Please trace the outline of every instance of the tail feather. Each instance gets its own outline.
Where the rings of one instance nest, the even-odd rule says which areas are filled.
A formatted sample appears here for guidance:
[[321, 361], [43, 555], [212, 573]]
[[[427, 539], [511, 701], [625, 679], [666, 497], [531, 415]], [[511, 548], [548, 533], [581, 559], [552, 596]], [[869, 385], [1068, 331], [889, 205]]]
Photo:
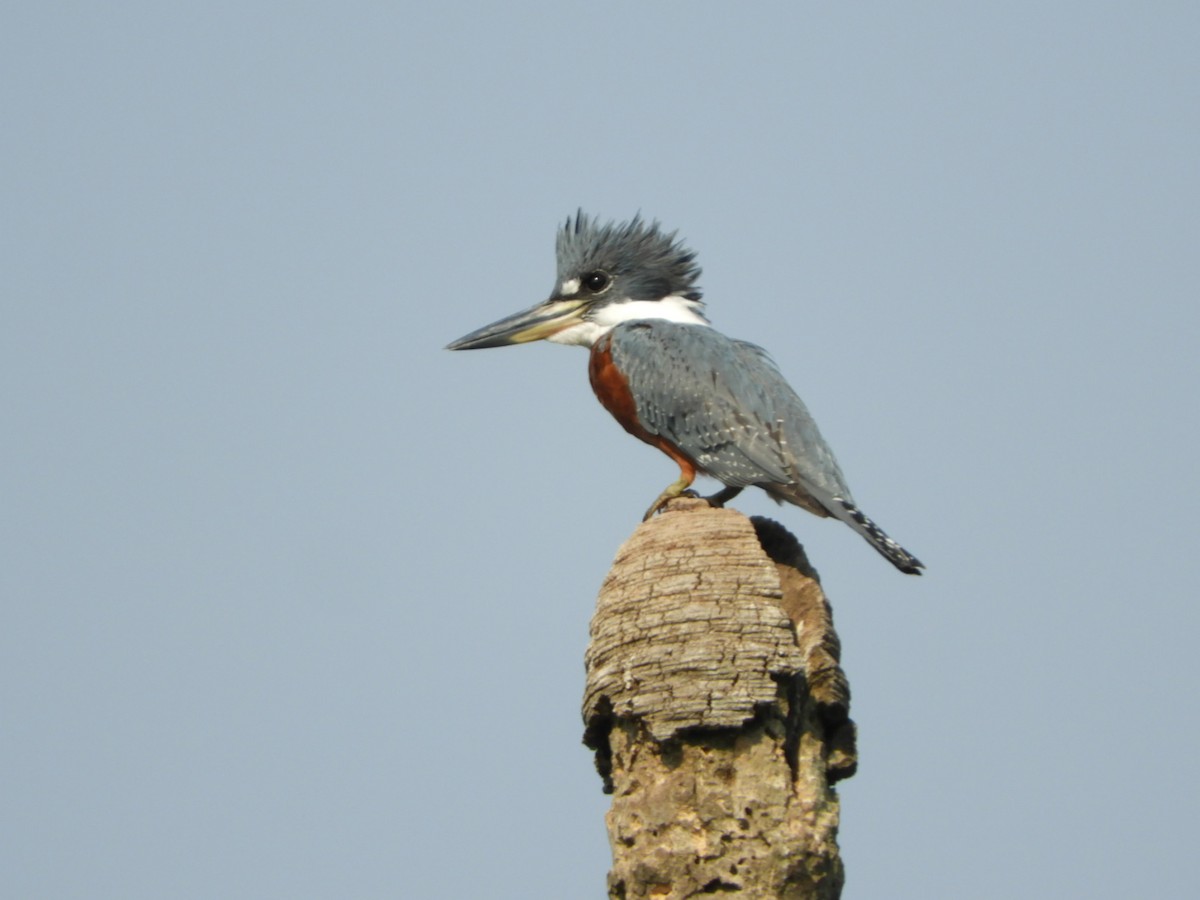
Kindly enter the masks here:
[[870, 545], [898, 569], [907, 574], [920, 575], [923, 564], [888, 535], [849, 500], [835, 496], [828, 508], [832, 515], [844, 522], [865, 538]]

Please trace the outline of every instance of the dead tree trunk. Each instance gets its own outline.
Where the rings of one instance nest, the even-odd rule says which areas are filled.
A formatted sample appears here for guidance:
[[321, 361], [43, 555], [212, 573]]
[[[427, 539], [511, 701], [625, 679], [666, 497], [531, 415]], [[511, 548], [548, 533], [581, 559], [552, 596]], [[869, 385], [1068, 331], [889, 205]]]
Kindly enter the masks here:
[[663, 514], [642, 525], [620, 550], [600, 592], [586, 657], [585, 738], [613, 802], [606, 818], [614, 862], [608, 881], [609, 898], [675, 900], [719, 893], [756, 898], [838, 898], [845, 877], [836, 841], [840, 805], [833, 784], [855, 771], [854, 724], [848, 719], [849, 687], [838, 664], [839, 647], [824, 594], [797, 541], [777, 523], [681, 498]]

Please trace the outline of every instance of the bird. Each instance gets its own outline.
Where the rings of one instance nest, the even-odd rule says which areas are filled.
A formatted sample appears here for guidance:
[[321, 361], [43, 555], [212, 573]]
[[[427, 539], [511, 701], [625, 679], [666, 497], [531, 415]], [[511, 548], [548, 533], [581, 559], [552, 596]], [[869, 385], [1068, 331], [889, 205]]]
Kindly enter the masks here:
[[680, 467], [680, 477], [661, 492], [643, 516], [648, 520], [673, 498], [688, 493], [698, 473], [708, 475], [725, 486], [708, 501], [721, 507], [748, 486], [759, 487], [774, 499], [847, 524], [902, 573], [919, 575], [925, 566], [863, 513], [854, 501], [840, 467], [808, 409], [765, 350], [755, 344], [725, 336], [710, 324], [698, 282], [701, 271], [694, 251], [655, 220], [647, 222], [639, 213], [627, 222], [602, 222], [578, 209], [556, 233], [557, 278], [549, 299], [466, 334], [446, 347], [451, 350], [492, 348], [541, 340], [589, 348], [589, 381], [599, 401], [629, 433], [662, 451]]

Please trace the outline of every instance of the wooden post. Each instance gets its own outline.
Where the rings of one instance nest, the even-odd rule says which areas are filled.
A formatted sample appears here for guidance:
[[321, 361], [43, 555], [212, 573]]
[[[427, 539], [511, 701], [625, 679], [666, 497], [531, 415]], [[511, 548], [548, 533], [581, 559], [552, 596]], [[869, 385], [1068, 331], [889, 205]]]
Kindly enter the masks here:
[[832, 784], [855, 773], [855, 728], [848, 716], [849, 694], [828, 604], [798, 542], [777, 523], [683, 498], [639, 528], [620, 551], [602, 587], [591, 626], [584, 705], [585, 743], [595, 751], [597, 768], [614, 801], [606, 818], [613, 855], [607, 896], [624, 900], [680, 900], [707, 893], [755, 898], [839, 898], [845, 875], [836, 842], [840, 804]]

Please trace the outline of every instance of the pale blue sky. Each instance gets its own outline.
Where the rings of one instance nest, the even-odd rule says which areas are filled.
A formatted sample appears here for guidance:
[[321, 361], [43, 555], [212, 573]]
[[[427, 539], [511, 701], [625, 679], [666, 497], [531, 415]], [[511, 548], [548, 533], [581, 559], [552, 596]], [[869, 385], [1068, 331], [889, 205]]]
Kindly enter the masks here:
[[848, 899], [1191, 896], [1200, 805], [1197, 630], [1197, 249], [1200, 243], [1200, 16], [1194, 3], [654, 4], [154, 3], [9, 5], [0, 16], [0, 222], [0, 484], [3, 563], [0, 567], [0, 895], [27, 898], [600, 897], [608, 861], [600, 782], [581, 743], [582, 660], [595, 593], [617, 548], [674, 472], [669, 460], [626, 435], [591, 398], [582, 351], [543, 345], [464, 354], [442, 351], [449, 339], [544, 297], [554, 282], [553, 230], [578, 205], [603, 218], [657, 217], [698, 250], [711, 319], [728, 334], [765, 344], [815, 413], [863, 507], [930, 567], [924, 579], [901, 577], [846, 528], [747, 494], [737, 507], [779, 517], [806, 545], [834, 604], [860, 729], [861, 773], [841, 787]]

